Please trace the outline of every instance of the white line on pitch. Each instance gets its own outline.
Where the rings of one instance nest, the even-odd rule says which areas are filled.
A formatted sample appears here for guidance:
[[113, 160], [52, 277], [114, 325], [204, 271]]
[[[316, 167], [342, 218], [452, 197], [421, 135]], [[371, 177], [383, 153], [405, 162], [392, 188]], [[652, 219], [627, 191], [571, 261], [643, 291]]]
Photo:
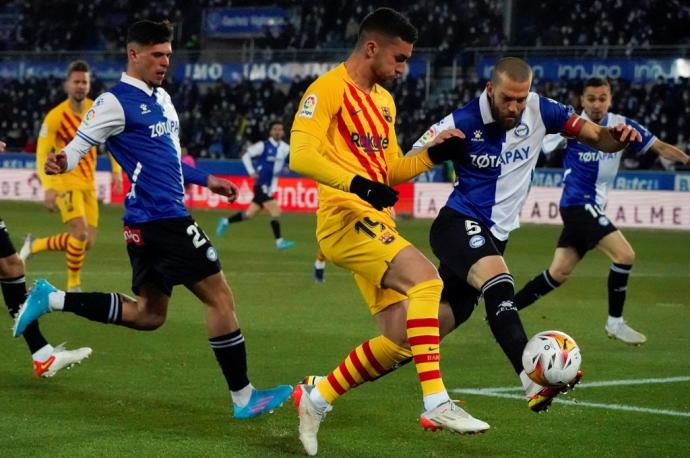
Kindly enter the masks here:
[[[608, 404], [558, 399], [554, 399], [554, 403], [576, 406], [577, 407], [589, 407], [610, 410], [628, 411], [633, 412], [682, 417], [690, 417], [690, 412], [677, 411], [662, 409], [658, 409], [648, 408], [618, 404]], [[461, 394], [487, 396], [525, 401], [524, 396], [496, 392], [492, 392], [485, 389], [455, 389], [451, 392]]]
[[[669, 383], [686, 382], [690, 381], [690, 376], [677, 376], [679, 377], [658, 378], [636, 379], [613, 380], [607, 381], [598, 381], [586, 383], [581, 383], [577, 385], [578, 389], [582, 388], [614, 386], [637, 385], [654, 384]], [[518, 391], [523, 391], [523, 387], [495, 387], [491, 388], [484, 388], [474, 389], [475, 391], [499, 393]], [[461, 391], [453, 390], [455, 392], [459, 392]]]

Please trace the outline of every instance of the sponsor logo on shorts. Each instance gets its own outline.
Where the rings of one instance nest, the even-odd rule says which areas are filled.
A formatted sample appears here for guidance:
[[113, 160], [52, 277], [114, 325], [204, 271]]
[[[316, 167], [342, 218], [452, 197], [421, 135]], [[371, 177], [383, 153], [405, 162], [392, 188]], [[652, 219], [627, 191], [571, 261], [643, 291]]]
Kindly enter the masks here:
[[598, 221], [601, 226], [605, 226], [609, 225], [610, 221], [609, 220], [606, 216], [600, 216], [598, 219]]
[[479, 248], [483, 246], [486, 242], [486, 240], [484, 236], [480, 235], [475, 235], [470, 238], [469, 242], [469, 246], [472, 248]]
[[126, 226], [123, 229], [124, 239], [126, 243], [134, 243], [135, 245], [142, 246], [144, 245], [143, 237], [139, 229], [132, 229]]
[[217, 252], [214, 247], [209, 247], [206, 252], [206, 256], [209, 261], [214, 262], [218, 260], [218, 256]]
[[379, 240], [384, 244], [388, 244], [392, 243], [395, 239], [395, 235], [390, 232], [386, 231], [379, 236]]
[[308, 118], [312, 118], [318, 101], [316, 94], [308, 94], [305, 99], [298, 115], [300, 117]]

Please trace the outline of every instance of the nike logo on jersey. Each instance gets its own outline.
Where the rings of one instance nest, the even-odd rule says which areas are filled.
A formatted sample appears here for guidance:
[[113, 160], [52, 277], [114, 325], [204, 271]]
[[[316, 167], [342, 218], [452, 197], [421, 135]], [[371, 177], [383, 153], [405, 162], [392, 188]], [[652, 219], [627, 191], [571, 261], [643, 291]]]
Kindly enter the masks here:
[[359, 109], [357, 110], [352, 110], [348, 113], [352, 116], [355, 116], [363, 110]]

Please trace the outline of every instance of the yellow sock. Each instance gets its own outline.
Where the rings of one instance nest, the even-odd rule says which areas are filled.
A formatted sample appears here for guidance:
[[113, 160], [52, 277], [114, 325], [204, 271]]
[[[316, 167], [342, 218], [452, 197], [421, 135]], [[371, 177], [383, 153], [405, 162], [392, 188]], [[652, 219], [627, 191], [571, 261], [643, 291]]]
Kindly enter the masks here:
[[66, 252], [65, 254], [68, 271], [67, 289], [80, 286], [81, 282], [80, 277], [82, 267], [84, 263], [86, 248], [86, 241], [77, 238], [70, 235], [68, 239]]
[[386, 373], [398, 363], [403, 361], [411, 356], [411, 351], [399, 346], [387, 338], [381, 335], [365, 342], [353, 350], [336, 369], [317, 383], [316, 387], [326, 401], [331, 403], [355, 386], [376, 378]]
[[438, 311], [443, 283], [437, 279], [417, 284], [407, 292], [409, 303], [407, 315], [407, 334], [424, 397], [425, 396], [446, 391], [440, 372], [440, 345]]
[[66, 232], [43, 238], [34, 239], [31, 249], [32, 255], [42, 251], [65, 251], [67, 248], [67, 242], [70, 234]]

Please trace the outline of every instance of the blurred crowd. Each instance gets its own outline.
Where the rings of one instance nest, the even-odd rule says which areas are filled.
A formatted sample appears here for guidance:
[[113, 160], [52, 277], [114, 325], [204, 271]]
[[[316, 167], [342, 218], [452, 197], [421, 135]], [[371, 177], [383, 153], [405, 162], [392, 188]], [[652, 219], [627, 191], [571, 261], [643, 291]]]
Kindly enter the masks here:
[[[290, 85], [280, 85], [270, 80], [255, 82], [244, 80], [234, 86], [222, 81], [201, 86], [189, 80], [168, 84], [167, 89], [171, 94], [180, 117], [181, 140], [193, 156], [200, 158], [238, 158], [249, 143], [265, 138], [268, 122], [282, 119], [288, 132], [299, 101], [311, 80], [294, 80]], [[660, 79], [656, 83], [644, 85], [621, 80], [612, 80], [613, 100], [612, 111], [633, 118], [650, 129], [656, 135], [690, 153], [690, 80], [666, 81]], [[400, 146], [406, 151], [428, 127], [481, 93], [485, 83], [475, 75], [457, 79], [455, 87], [431, 92], [430, 97], [426, 97], [427, 88], [423, 79], [410, 78], [398, 80], [390, 86], [398, 108], [397, 131]], [[47, 111], [64, 99], [61, 81], [55, 78], [14, 80], [0, 80], [0, 129], [10, 149], [31, 152], [35, 150], [36, 138], [41, 122]], [[578, 108], [582, 81], [564, 81], [543, 83], [537, 80], [533, 86], [537, 92]], [[654, 155], [639, 158], [629, 158], [623, 164], [629, 168], [653, 168], [659, 166]], [[94, 77], [92, 96], [104, 91], [105, 85]], [[546, 159], [543, 165], [561, 166]]]
[[662, 2], [654, 0], [580, 0], [576, 2], [561, 2], [553, 0], [513, 0], [512, 5], [513, 20], [512, 37], [505, 37], [503, 29], [506, 0], [451, 0], [440, 2], [433, 0], [381, 0], [374, 3], [362, 0], [334, 0], [327, 2], [316, 0], [164, 0], [140, 3], [123, 0], [92, 0], [88, 2], [23, 0], [7, 0], [0, 5], [0, 50], [118, 50], [123, 48], [127, 24], [143, 18], [168, 19], [179, 24], [175, 39], [177, 49], [200, 49], [203, 36], [203, 12], [205, 8], [279, 6], [287, 12], [288, 22], [284, 28], [267, 27], [265, 36], [256, 41], [257, 47], [275, 49], [321, 49], [348, 48], [354, 42], [359, 22], [369, 12], [378, 6], [390, 6], [406, 14], [421, 32], [418, 46], [437, 49], [440, 60], [450, 60], [465, 47], [514, 45], [537, 46], [609, 45], [642, 46], [658, 44], [689, 43], [690, 4], [684, 0], [669, 0]]

